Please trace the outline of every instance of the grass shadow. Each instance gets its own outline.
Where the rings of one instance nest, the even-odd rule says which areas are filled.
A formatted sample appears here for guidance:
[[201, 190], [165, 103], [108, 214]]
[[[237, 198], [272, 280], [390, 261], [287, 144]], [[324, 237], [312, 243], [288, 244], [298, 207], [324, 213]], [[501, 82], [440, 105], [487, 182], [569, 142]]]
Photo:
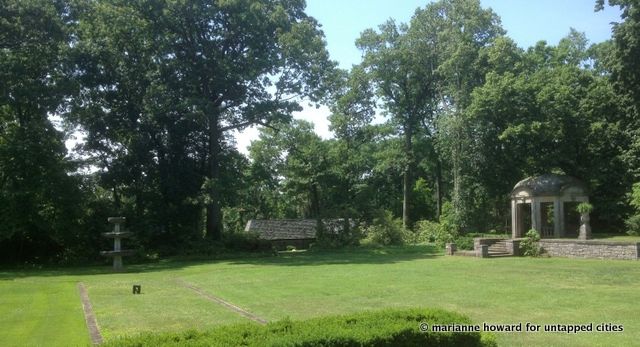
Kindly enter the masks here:
[[237, 253], [239, 254], [228, 254], [208, 256], [186, 256], [168, 257], [163, 259], [142, 261], [127, 263], [126, 258], [124, 261], [124, 269], [121, 271], [114, 271], [110, 262], [101, 263], [97, 263], [85, 266], [71, 265], [64, 266], [58, 265], [21, 265], [0, 267], [0, 281], [20, 278], [33, 277], [85, 276], [141, 273], [150, 272], [173, 271], [192, 266], [222, 262], [227, 262], [232, 259], [244, 258], [264, 258], [274, 256], [270, 253], [266, 254]]
[[4, 281], [30, 277], [88, 276], [172, 271], [194, 266], [218, 263], [224, 263], [240, 265], [267, 265], [302, 266], [353, 264], [383, 264], [432, 258], [442, 255], [442, 250], [434, 245], [411, 245], [407, 246], [369, 247], [361, 247], [321, 250], [315, 250], [303, 252], [290, 252], [280, 253], [276, 256], [270, 254], [242, 253], [207, 256], [172, 257], [155, 261], [130, 264], [125, 264], [124, 271], [114, 272], [110, 265], [72, 266], [23, 266], [4, 268], [0, 268], [0, 281]]
[[275, 257], [259, 259], [244, 259], [232, 260], [231, 263], [236, 264], [298, 266], [331, 265], [356, 264], [385, 264], [416, 260], [417, 259], [428, 259], [438, 257], [442, 255], [443, 251], [439, 248], [433, 245], [410, 245], [406, 246], [368, 247], [360, 247], [324, 250], [316, 250], [305, 252], [288, 252], [280, 253]]

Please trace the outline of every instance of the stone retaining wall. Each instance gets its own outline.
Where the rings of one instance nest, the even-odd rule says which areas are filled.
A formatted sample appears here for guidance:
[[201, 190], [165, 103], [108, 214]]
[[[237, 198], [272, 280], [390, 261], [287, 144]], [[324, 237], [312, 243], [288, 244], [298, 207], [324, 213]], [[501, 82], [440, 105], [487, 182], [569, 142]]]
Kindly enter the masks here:
[[638, 260], [640, 252], [640, 243], [636, 242], [610, 242], [594, 240], [577, 240], [555, 239], [543, 239], [538, 242], [544, 251], [551, 256], [578, 258], [618, 259], [633, 260]]

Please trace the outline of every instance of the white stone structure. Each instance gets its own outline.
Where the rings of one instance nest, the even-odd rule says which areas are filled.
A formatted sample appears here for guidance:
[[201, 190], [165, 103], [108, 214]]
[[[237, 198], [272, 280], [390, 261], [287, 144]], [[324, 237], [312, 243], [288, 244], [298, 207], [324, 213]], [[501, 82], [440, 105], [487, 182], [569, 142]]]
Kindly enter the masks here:
[[[531, 214], [531, 229], [537, 230], [543, 238], [558, 238], [566, 236], [565, 225], [565, 202], [589, 202], [586, 186], [578, 179], [568, 176], [553, 174], [546, 174], [539, 176], [526, 178], [516, 184], [511, 194], [512, 226], [512, 238], [519, 238], [524, 237], [527, 231], [524, 222], [524, 214]], [[542, 216], [547, 213], [542, 209], [541, 204], [553, 203], [553, 228], [544, 229]], [[526, 204], [530, 204], [530, 211], [526, 208]]]

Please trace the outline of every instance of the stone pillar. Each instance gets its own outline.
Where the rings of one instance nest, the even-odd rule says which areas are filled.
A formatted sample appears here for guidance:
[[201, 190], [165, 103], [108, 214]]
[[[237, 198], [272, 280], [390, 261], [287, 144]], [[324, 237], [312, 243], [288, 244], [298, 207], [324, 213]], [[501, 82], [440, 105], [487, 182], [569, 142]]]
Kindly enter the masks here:
[[565, 223], [565, 217], [564, 200], [560, 199], [559, 202], [558, 222], [560, 226], [560, 237], [562, 237], [566, 236]]
[[525, 212], [524, 211], [524, 207], [526, 207], [522, 204], [518, 204], [517, 207], [518, 211], [517, 212], [517, 238], [522, 238], [525, 232], [524, 228], [524, 221], [523, 216]]
[[474, 250], [477, 251], [479, 250], [482, 244], [482, 238], [478, 237], [477, 237], [473, 239], [474, 241]]
[[581, 224], [580, 227], [579, 238], [580, 240], [584, 240], [591, 239], [591, 235], [590, 218], [588, 213], [586, 213], [581, 215], [580, 220]]
[[533, 198], [531, 203], [532, 215], [532, 229], [534, 229], [540, 233], [542, 233], [542, 225], [540, 209], [541, 208], [540, 203], [537, 199]]
[[481, 244], [479, 248], [476, 248], [476, 257], [484, 258], [488, 258], [489, 253], [488, 252], [489, 245]]
[[516, 256], [520, 256], [520, 240], [516, 240], [512, 239], [510, 240], [506, 240], [506, 246], [507, 250], [511, 255]]
[[454, 255], [457, 249], [456, 244], [454, 243], [446, 243], [446, 255]]
[[561, 221], [561, 207], [562, 203], [560, 199], [561, 198], [556, 197], [554, 200], [554, 211], [553, 209], [554, 217], [554, 238], [558, 238], [561, 237], [561, 228], [562, 230]]
[[511, 202], [512, 230], [512, 238], [516, 238], [519, 237], [518, 234], [518, 210], [518, 205], [515, 199], [512, 199]]

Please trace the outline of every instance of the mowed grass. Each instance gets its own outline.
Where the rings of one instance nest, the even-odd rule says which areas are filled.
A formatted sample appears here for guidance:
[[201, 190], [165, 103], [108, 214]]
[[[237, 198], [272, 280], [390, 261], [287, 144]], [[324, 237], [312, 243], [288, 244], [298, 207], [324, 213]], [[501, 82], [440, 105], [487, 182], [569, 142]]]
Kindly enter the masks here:
[[604, 234], [594, 233], [593, 238], [597, 240], [607, 241], [624, 242], [640, 242], [640, 236], [629, 235], [621, 234], [610, 234], [606, 233]]
[[[185, 329], [204, 329], [247, 320], [180, 284], [187, 282], [268, 320], [299, 319], [391, 307], [432, 307], [452, 310], [469, 316], [474, 322], [556, 324], [615, 323], [624, 325], [624, 332], [566, 334], [562, 333], [497, 333], [499, 345], [580, 346], [632, 346], [640, 340], [640, 262], [550, 258], [508, 258], [482, 259], [442, 256], [442, 251], [429, 246], [410, 246], [393, 248], [345, 250], [329, 252], [309, 252], [271, 257], [209, 262], [165, 262], [153, 265], [129, 266], [129, 273], [111, 275], [106, 268], [17, 273], [5, 272], [0, 274], [0, 324], [0, 345], [80, 345], [89, 342], [75, 285], [80, 281], [87, 286], [101, 331], [106, 339], [146, 331], [177, 331]], [[35, 293], [60, 299], [42, 305], [31, 298]], [[131, 295], [132, 284], [142, 284], [142, 295]], [[51, 311], [64, 312], [61, 317], [50, 319]], [[28, 311], [22, 312], [17, 305], [30, 304]]]
[[12, 280], [0, 280], [0, 346], [69, 346], [86, 345], [90, 342], [83, 316], [82, 306], [80, 302], [76, 281], [64, 276], [44, 279], [36, 276]]

